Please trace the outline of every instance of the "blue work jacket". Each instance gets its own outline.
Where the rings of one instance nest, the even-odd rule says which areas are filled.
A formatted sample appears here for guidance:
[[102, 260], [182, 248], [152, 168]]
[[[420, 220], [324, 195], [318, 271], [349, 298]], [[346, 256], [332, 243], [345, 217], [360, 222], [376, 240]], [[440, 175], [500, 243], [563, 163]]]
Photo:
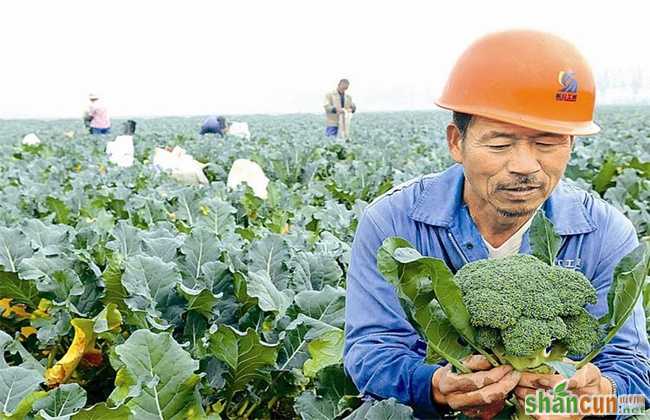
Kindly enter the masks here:
[[[420, 177], [395, 188], [370, 204], [360, 220], [353, 244], [347, 286], [344, 361], [346, 371], [362, 393], [379, 398], [393, 397], [402, 403], [413, 407], [417, 416], [431, 418], [440, 417], [432, 400], [432, 374], [441, 366], [425, 363], [426, 344], [406, 318], [395, 289], [377, 270], [376, 252], [386, 237], [398, 236], [410, 241], [422, 255], [443, 259], [454, 273], [468, 262], [488, 258], [488, 251], [463, 199], [464, 172], [462, 165], [455, 165], [441, 173]], [[556, 264], [579, 270], [590, 280], [597, 291], [598, 303], [586, 308], [598, 318], [607, 312], [607, 297], [616, 264], [638, 245], [637, 235], [630, 221], [610, 204], [561, 180], [542, 207], [563, 240]], [[616, 382], [618, 394], [645, 394], [647, 407], [650, 397], [650, 350], [643, 307], [640, 300], [630, 317], [614, 338], [593, 361], [603, 374]], [[520, 253], [531, 253], [527, 232], [522, 242]]]
[[208, 134], [211, 133], [216, 134], [222, 136], [224, 135], [224, 130], [226, 127], [226, 121], [224, 117], [218, 116], [210, 116], [203, 123], [200, 131], [200, 135]]

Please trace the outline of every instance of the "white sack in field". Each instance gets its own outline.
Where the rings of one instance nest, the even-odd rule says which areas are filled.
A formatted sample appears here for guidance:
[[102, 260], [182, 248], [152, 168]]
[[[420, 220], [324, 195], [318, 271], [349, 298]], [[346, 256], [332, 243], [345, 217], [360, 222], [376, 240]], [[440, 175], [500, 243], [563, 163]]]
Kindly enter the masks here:
[[240, 138], [249, 139], [251, 136], [249, 129], [248, 123], [244, 122], [232, 122], [229, 128], [228, 133], [229, 134]]
[[227, 185], [229, 189], [236, 189], [240, 184], [245, 183], [252, 188], [256, 196], [262, 199], [267, 199], [267, 187], [269, 180], [264, 173], [261, 167], [255, 162], [245, 159], [238, 159], [233, 164], [227, 178]]
[[122, 135], [117, 137], [114, 141], [107, 143], [106, 150], [109, 161], [121, 167], [129, 167], [133, 165], [134, 159], [134, 155], [133, 136], [129, 135]]
[[40, 139], [33, 133], [32, 133], [25, 135], [22, 141], [22, 144], [27, 145], [37, 145], [41, 143]]
[[192, 156], [186, 153], [185, 150], [177, 146], [171, 152], [161, 148], [156, 148], [154, 152], [153, 161], [154, 167], [167, 172], [175, 179], [183, 183], [192, 185], [203, 184], [208, 184], [209, 182], [202, 170], [206, 165], [194, 160]]

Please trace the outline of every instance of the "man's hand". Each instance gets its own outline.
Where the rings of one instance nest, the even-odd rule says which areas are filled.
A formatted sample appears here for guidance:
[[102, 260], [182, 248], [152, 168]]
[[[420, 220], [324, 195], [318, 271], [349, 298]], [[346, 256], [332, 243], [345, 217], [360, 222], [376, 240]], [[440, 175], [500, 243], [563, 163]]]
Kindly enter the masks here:
[[507, 396], [511, 390], [515, 388], [520, 379], [520, 372], [514, 371], [511, 366], [505, 365], [494, 368], [484, 356], [476, 355], [467, 358], [463, 361], [464, 365], [475, 372], [467, 374], [456, 374], [451, 371], [451, 365], [446, 365], [435, 372], [432, 379], [433, 398], [436, 403], [442, 405], [447, 405], [455, 410], [459, 410], [468, 416], [484, 419], [489, 419], [495, 416], [503, 407]]
[[[609, 380], [601, 375], [600, 369], [591, 363], [589, 363], [580, 369], [567, 381], [567, 390], [578, 396], [599, 394], [604, 395], [608, 395], [612, 393], [612, 386]], [[519, 402], [523, 408], [526, 395], [535, 394], [538, 389], [549, 390], [553, 388], [558, 384], [567, 379], [558, 374], [544, 374], [522, 373], [519, 383], [515, 389], [515, 394]], [[556, 418], [567, 420], [570, 417], [546, 416], [532, 416], [539, 420], [548, 420]], [[584, 416], [575, 416], [570, 419], [579, 419]]]

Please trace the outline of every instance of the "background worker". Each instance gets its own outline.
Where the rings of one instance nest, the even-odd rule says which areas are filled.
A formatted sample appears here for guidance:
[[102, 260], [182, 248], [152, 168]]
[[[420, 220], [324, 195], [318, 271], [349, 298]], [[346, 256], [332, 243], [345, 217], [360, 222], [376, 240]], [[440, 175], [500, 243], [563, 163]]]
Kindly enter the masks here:
[[201, 127], [200, 135], [211, 134], [209, 133], [218, 135], [222, 137], [228, 132], [230, 124], [226, 121], [225, 117], [221, 116], [209, 116], [204, 122]]
[[89, 95], [90, 104], [88, 109], [84, 115], [84, 124], [89, 130], [90, 134], [106, 134], [110, 133], [111, 125], [111, 121], [107, 109], [98, 96], [94, 94]]
[[[573, 45], [551, 34], [522, 30], [494, 33], [477, 40], [459, 57], [437, 104], [454, 112], [446, 131], [448, 150], [456, 163], [441, 173], [422, 176], [395, 188], [366, 206], [355, 234], [347, 280], [344, 367], [361, 392], [383, 398], [392, 397], [414, 408], [417, 416], [440, 419], [445, 411], [460, 411], [471, 417], [487, 417], [513, 393], [521, 403], [525, 396], [550, 389], [565, 378], [558, 374], [519, 373], [507, 364], [493, 368], [482, 355], [474, 356], [465, 363], [472, 373], [460, 374], [452, 371], [449, 364], [426, 364], [427, 344], [407, 319], [394, 287], [378, 272], [376, 252], [386, 238], [398, 235], [415, 245], [421, 254], [443, 260], [453, 273], [469, 262], [530, 252], [528, 223], [541, 206], [562, 242], [555, 264], [581, 271], [597, 291], [597, 303], [585, 308], [597, 319], [607, 313], [607, 303], [615, 266], [639, 244], [633, 224], [614, 206], [562, 181], [577, 136], [596, 134], [600, 129], [593, 121], [596, 88], [590, 66]], [[646, 409], [650, 403], [650, 352], [642, 300], [638, 300], [635, 310], [604, 349], [567, 382], [567, 390], [577, 395], [611, 395], [640, 394], [646, 397]]]
[[346, 79], [341, 79], [338, 84], [336, 90], [327, 94], [326, 93], [324, 104], [323, 106], [326, 114], [326, 135], [329, 137], [337, 137], [339, 130], [340, 115], [346, 111], [352, 113], [356, 112], [356, 105], [354, 104], [350, 95], [346, 94], [346, 92], [350, 85], [350, 82]]

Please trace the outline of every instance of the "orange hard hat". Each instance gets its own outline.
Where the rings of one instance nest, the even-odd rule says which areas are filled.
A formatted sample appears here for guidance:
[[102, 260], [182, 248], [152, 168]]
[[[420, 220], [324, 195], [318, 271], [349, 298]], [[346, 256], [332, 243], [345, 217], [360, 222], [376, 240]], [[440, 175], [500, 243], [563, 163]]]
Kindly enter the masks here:
[[436, 102], [440, 107], [456, 111], [485, 117], [546, 132], [574, 135], [588, 135], [597, 133], [600, 129], [593, 121], [595, 98], [595, 84], [589, 64], [572, 44], [552, 34], [529, 30], [511, 30], [487, 35], [474, 42], [456, 62], [441, 96]]

